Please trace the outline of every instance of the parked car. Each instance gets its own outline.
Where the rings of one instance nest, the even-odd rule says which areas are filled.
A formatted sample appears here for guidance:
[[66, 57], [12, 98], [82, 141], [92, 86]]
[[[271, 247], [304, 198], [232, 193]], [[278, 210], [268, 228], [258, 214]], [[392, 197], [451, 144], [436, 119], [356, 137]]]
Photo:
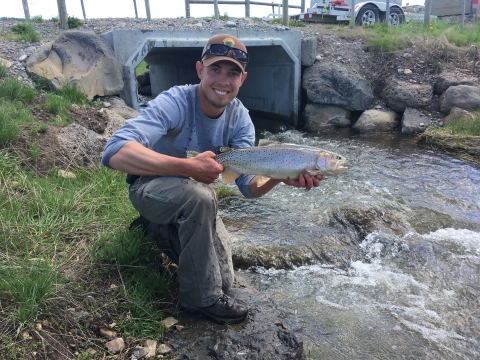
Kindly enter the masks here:
[[[412, 5], [410, 6], [406, 6], [402, 7], [404, 11], [405, 17], [405, 22], [408, 23], [412, 21], [424, 22], [425, 10], [425, 6], [421, 5]], [[430, 17], [430, 21], [435, 21], [439, 18], [435, 15], [431, 14]]]

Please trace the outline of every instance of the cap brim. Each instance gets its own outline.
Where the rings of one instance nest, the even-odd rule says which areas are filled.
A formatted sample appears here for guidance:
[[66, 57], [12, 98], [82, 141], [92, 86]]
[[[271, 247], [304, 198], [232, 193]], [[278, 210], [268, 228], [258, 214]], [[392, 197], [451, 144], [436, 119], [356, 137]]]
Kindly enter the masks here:
[[229, 61], [237, 65], [240, 69], [242, 73], [245, 73], [245, 70], [242, 64], [237, 60], [231, 57], [227, 56], [212, 56], [212, 57], [205, 59], [202, 63], [207, 67], [219, 61]]

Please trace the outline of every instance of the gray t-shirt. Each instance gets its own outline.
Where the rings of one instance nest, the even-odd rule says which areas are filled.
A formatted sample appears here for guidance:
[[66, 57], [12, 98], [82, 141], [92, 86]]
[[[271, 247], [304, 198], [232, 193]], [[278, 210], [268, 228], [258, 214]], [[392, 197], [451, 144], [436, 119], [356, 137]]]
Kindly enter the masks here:
[[[200, 107], [198, 96], [198, 85], [176, 86], [160, 94], [148, 103], [148, 107], [139, 114], [136, 118], [126, 121], [125, 125], [115, 132], [107, 142], [102, 158], [102, 163], [107, 167], [111, 157], [127, 142], [135, 141], [159, 153], [179, 158], [186, 158], [186, 150], [193, 150], [198, 152], [213, 151], [218, 147], [225, 146], [235, 148], [244, 148], [254, 146], [255, 138], [255, 130], [247, 110], [237, 98], [228, 104], [222, 115], [216, 119], [206, 117]], [[237, 185], [244, 196], [253, 197], [249, 190], [249, 185], [252, 175], [242, 175], [236, 181]]]

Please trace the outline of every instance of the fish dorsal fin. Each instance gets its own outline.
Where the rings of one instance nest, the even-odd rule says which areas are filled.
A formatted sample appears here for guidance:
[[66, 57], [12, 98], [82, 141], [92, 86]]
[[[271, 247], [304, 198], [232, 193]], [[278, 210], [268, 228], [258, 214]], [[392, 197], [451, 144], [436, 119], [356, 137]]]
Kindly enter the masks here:
[[257, 175], [257, 181], [256, 179], [257, 187], [261, 187], [262, 186], [271, 179], [270, 178], [270, 177], [262, 175]]
[[214, 153], [217, 155], [221, 155], [220, 154], [228, 152], [232, 150], [232, 148], [228, 147], [221, 146], [219, 147], [218, 147], [214, 149]]
[[232, 182], [238, 178], [241, 174], [235, 172], [232, 168], [226, 167], [222, 173], [222, 178], [224, 183], [228, 183]]
[[275, 146], [282, 145], [282, 143], [274, 140], [262, 139], [260, 139], [258, 143], [258, 146]]

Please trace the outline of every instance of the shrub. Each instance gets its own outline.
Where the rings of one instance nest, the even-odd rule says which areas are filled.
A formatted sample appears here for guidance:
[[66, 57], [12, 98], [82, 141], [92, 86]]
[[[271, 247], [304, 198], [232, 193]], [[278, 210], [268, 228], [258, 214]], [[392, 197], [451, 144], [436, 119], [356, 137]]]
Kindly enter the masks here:
[[73, 16], [71, 17], [69, 16], [67, 21], [69, 29], [72, 29], [80, 27], [83, 24], [81, 20]]
[[13, 26], [9, 29], [13, 34], [17, 35], [16, 40], [16, 41], [20, 41], [24, 40], [28, 42], [36, 42], [40, 40], [40, 35], [37, 33], [33, 24], [29, 22], [24, 22], [26, 23], [21, 23]]

